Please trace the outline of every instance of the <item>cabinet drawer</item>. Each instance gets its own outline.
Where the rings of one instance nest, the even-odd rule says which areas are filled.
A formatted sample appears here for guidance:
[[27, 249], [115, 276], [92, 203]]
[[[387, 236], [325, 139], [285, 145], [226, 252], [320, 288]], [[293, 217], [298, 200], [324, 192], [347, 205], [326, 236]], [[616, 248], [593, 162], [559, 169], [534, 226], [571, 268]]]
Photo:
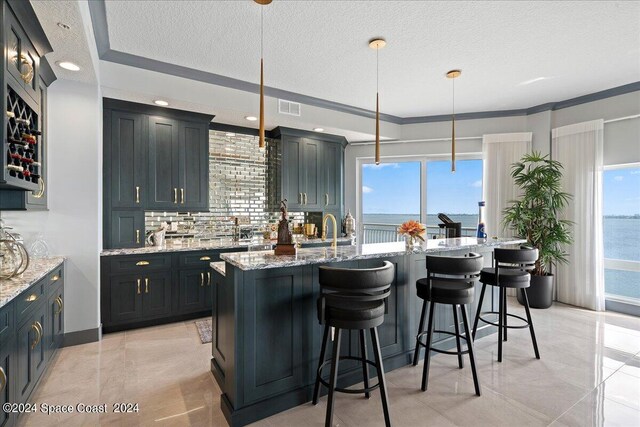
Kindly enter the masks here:
[[61, 265], [55, 269], [49, 274], [48, 279], [48, 288], [49, 294], [51, 294], [62, 285], [64, 278], [64, 272], [63, 265]]
[[165, 255], [133, 256], [123, 257], [119, 257], [111, 260], [110, 269], [111, 274], [128, 274], [133, 273], [133, 274], [145, 271], [150, 271], [167, 270], [171, 269], [171, 254]]
[[45, 299], [48, 281], [48, 278], [44, 278], [33, 285], [16, 298], [15, 304], [16, 316], [16, 322], [19, 326], [23, 322], [34, 308], [41, 305]]
[[179, 266], [181, 267], [196, 268], [200, 267], [207, 268], [211, 262], [219, 261], [219, 251], [209, 251], [207, 252], [193, 252], [179, 255]]
[[12, 334], [15, 328], [14, 321], [14, 306], [13, 302], [8, 303], [10, 304], [3, 306], [5, 307], [0, 308], [0, 347], [4, 348], [7, 341]]

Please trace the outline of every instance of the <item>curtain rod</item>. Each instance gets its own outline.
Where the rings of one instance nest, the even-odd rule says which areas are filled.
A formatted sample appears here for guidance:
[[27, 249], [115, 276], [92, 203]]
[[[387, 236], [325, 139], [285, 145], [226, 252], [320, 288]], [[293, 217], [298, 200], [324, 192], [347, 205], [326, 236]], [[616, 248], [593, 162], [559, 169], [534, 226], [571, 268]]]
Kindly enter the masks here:
[[606, 120], [604, 122], [605, 124], [615, 122], [632, 119], [636, 118], [640, 118], [640, 114], [636, 114], [636, 115], [627, 116], [623, 117]]
[[[451, 137], [441, 138], [423, 139], [403, 140], [389, 140], [385, 141], [381, 140], [380, 143], [383, 144], [397, 144], [419, 142], [428, 142], [447, 141], [451, 141]], [[353, 142], [348, 145], [371, 145], [375, 143], [375, 141], [362, 141], [360, 142]], [[456, 140], [471, 140], [482, 139], [482, 136], [476, 136], [478, 137], [472, 136], [474, 137], [457, 137]]]

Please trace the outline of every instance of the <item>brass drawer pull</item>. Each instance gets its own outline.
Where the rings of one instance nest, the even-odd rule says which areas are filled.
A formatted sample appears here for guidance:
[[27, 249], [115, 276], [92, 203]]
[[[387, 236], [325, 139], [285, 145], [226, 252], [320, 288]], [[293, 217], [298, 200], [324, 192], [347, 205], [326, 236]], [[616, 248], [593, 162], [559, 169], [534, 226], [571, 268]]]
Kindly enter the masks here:
[[140, 187], [138, 186], [136, 186], [136, 203], [139, 204], [140, 202]]
[[25, 300], [25, 301], [30, 302], [36, 301], [38, 298], [39, 297], [35, 294], [30, 294]]
[[208, 256], [203, 256], [199, 258], [201, 259], [199, 260], [204, 261], [209, 261], [212, 259]]
[[140, 295], [141, 293], [141, 279], [137, 279], [137, 294]]
[[174, 203], [176, 203], [177, 205], [178, 201], [177, 188], [174, 188]]
[[150, 264], [150, 262], [146, 261], [138, 261], [136, 264], [136, 266], [146, 266]]
[[54, 282], [59, 280], [60, 279], [59, 275], [55, 274], [57, 275], [55, 275], [52, 277], [52, 281], [54, 281]]
[[0, 366], [0, 391], [4, 390], [5, 387], [7, 382], [7, 377], [3, 367]]
[[145, 293], [149, 293], [149, 279], [147, 278], [145, 278]]
[[205, 286], [204, 285], [204, 274], [202, 271], [200, 274], [201, 279], [200, 284], [201, 287]]

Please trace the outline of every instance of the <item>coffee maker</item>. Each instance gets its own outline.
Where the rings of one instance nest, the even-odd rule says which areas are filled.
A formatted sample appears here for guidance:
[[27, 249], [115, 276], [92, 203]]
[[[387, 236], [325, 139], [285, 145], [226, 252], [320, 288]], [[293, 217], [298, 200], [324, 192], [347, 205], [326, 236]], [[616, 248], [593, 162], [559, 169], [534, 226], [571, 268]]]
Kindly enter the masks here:
[[438, 217], [442, 222], [442, 224], [438, 224], [440, 228], [444, 228], [444, 238], [457, 238], [461, 237], [461, 222], [456, 222], [451, 219], [446, 215], [442, 213], [438, 213]]

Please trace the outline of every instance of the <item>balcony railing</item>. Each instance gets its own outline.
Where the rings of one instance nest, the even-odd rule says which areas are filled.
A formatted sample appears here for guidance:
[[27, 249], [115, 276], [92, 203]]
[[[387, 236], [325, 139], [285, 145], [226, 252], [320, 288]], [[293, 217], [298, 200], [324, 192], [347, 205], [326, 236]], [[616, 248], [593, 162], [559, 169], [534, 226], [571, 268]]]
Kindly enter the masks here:
[[[398, 226], [392, 224], [370, 223], [363, 223], [363, 243], [379, 243], [400, 241], [404, 240], [404, 236], [398, 235], [397, 230]], [[436, 225], [427, 225], [427, 238], [432, 238], [438, 235], [439, 231], [439, 227]], [[462, 227], [461, 232], [463, 237], [474, 237], [476, 232], [476, 227]]]

